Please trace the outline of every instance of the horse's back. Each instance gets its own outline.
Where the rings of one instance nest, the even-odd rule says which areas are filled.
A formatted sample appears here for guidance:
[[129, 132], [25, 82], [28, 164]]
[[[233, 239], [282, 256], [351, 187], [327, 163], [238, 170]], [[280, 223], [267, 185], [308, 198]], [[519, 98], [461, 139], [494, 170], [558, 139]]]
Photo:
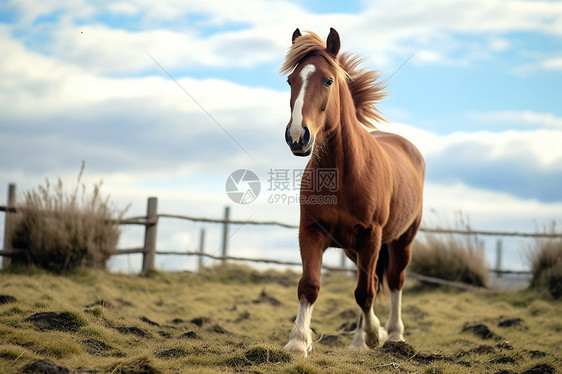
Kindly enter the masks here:
[[392, 133], [380, 131], [372, 131], [371, 134], [390, 157], [390, 158], [400, 169], [400, 166], [405, 167], [406, 162], [411, 162], [421, 178], [422, 183], [425, 176], [425, 163], [423, 157], [418, 149], [407, 139], [399, 135]]

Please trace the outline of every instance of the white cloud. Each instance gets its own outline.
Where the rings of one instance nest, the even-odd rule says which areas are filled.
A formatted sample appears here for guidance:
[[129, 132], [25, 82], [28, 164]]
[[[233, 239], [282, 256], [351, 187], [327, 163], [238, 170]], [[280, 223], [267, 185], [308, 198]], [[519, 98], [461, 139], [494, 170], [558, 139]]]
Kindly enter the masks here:
[[[201, 112], [199, 106], [192, 102], [188, 95], [161, 71], [157, 70], [157, 75], [137, 78], [109, 78], [93, 74], [89, 69], [81, 69], [68, 63], [27, 50], [4, 32], [0, 34], [0, 47], [7, 53], [0, 63], [0, 89], [11, 94], [0, 103], [4, 114], [9, 113], [33, 114], [28, 110], [31, 104], [36, 115], [44, 116], [50, 113], [62, 113], [66, 110], [119, 100], [150, 100], [154, 107], [181, 112]], [[268, 105], [279, 108], [281, 100], [287, 101], [286, 94], [271, 90], [258, 88], [251, 88], [218, 79], [207, 79], [201, 80], [177, 77], [179, 84], [197, 99], [199, 103], [209, 111], [217, 109], [228, 110]], [[143, 58], [153, 64], [155, 63], [145, 54]]]
[[104, 4], [100, 5], [101, 11], [105, 8], [118, 14], [137, 15], [148, 20], [169, 21], [183, 21], [194, 15], [203, 16], [203, 18], [196, 21], [198, 25], [211, 24], [217, 26], [229, 23], [242, 24], [252, 24], [277, 22], [281, 19], [300, 16], [305, 12], [296, 5], [284, 1], [246, 0], [229, 0], [204, 2], [191, 0], [186, 1], [180, 0], [161, 2], [155, 2], [148, 0], [134, 0], [132, 1]]
[[515, 73], [522, 74], [529, 73], [537, 71], [558, 71], [556, 72], [562, 71], [562, 57], [553, 57], [545, 58], [541, 60], [541, 56], [538, 57], [539, 61], [537, 62], [520, 65], [512, 69]]
[[[283, 1], [258, 1], [242, 0], [201, 2], [195, 1], [158, 2], [143, 0], [127, 2], [69, 5], [59, 2], [53, 4], [37, 6], [36, 2], [30, 0], [11, 4], [25, 15], [22, 22], [28, 26], [32, 21], [58, 12], [60, 21], [42, 25], [41, 33], [49, 36], [52, 41], [40, 45], [41, 50], [96, 73], [134, 73], [154, 69], [153, 63], [143, 55], [146, 50], [169, 68], [187, 70], [200, 67], [245, 68], [280, 62], [289, 42], [290, 35], [296, 26], [326, 35], [330, 26], [336, 26], [342, 35], [343, 48], [364, 54], [379, 67], [390, 68], [395, 65], [394, 59], [401, 59], [419, 49], [417, 60], [432, 64], [465, 65], [475, 59], [487, 58], [492, 53], [507, 50], [511, 45], [498, 35], [485, 44], [459, 40], [456, 35], [481, 36], [487, 33], [498, 34], [521, 31], [531, 31], [562, 36], [562, 4], [547, 2], [471, 0], [462, 2], [424, 1], [395, 1], [384, 0], [368, 3], [360, 14], [339, 14], [321, 15], [308, 12], [297, 5]], [[135, 32], [103, 24], [104, 15], [131, 17], [139, 26]], [[560, 63], [556, 58], [544, 62], [544, 68], [559, 69]], [[21, 26], [23, 39], [36, 37], [32, 31], [27, 38]]]
[[559, 218], [559, 213], [562, 209], [562, 203], [542, 203], [535, 199], [522, 199], [506, 193], [471, 187], [459, 182], [453, 183], [441, 183], [429, 182], [425, 189], [425, 214], [427, 218], [432, 217], [431, 211], [439, 212], [450, 222], [455, 212], [461, 211], [469, 216], [477, 225], [476, 229], [485, 230], [496, 230], [500, 227], [507, 227], [511, 224], [518, 227], [525, 227], [534, 222], [548, 223]]
[[248, 54], [240, 53], [248, 48], [237, 51], [235, 47], [250, 40], [259, 41], [255, 36], [251, 36], [246, 32], [224, 33], [206, 38], [199, 37], [192, 32], [180, 32], [163, 29], [132, 32], [100, 25], [76, 26], [72, 25], [65, 28], [58, 27], [53, 32], [54, 43], [49, 48], [60, 60], [74, 64], [93, 73], [109, 73], [132, 74], [157, 69], [156, 64], [148, 57], [147, 52], [168, 69], [188, 70], [203, 67], [243, 67], [252, 66], [264, 60], [270, 60], [276, 53], [271, 53], [271, 49], [281, 55], [281, 48], [267, 38], [263, 40], [260, 53]]
[[434, 63], [438, 62], [442, 63], [444, 61], [444, 57], [439, 53], [434, 51], [426, 50], [422, 50], [417, 52], [415, 56], [415, 60], [418, 61], [426, 63]]
[[507, 39], [503, 38], [496, 37], [492, 37], [489, 41], [489, 49], [492, 51], [497, 52], [501, 52], [507, 50], [508, 50], [511, 45], [511, 44]]
[[443, 135], [421, 130], [402, 124], [379, 126], [382, 130], [398, 133], [416, 144], [426, 159], [428, 181], [439, 183], [463, 183], [474, 188], [498, 191], [525, 199], [535, 199], [547, 202], [558, 202], [562, 200], [560, 189], [562, 170], [562, 131], [555, 129], [543, 129], [523, 131], [510, 130], [501, 132], [457, 132]]
[[457, 2], [444, 2], [437, 0], [410, 2], [412, 1], [399, 1], [385, 0], [370, 4], [372, 13], [378, 12], [379, 18], [385, 17], [385, 14], [392, 14], [397, 18], [387, 18], [387, 22], [399, 21], [396, 25], [406, 25], [419, 31], [431, 33], [446, 30], [465, 32], [469, 34], [488, 32], [509, 32], [517, 30], [535, 31], [562, 34], [559, 21], [562, 17], [562, 4], [545, 1], [525, 1], [477, 0]]
[[272, 90], [248, 87], [217, 79], [200, 80], [185, 78], [177, 80], [222, 126], [215, 124], [188, 95], [173, 81], [164, 77], [112, 78], [95, 75], [73, 66], [28, 50], [3, 33], [0, 42], [7, 56], [0, 61], [0, 91], [9, 92], [0, 103], [0, 110], [3, 118], [0, 127], [0, 138], [4, 145], [1, 156], [14, 161], [1, 165], [3, 179], [22, 181], [22, 170], [39, 174], [39, 182], [47, 172], [52, 176], [75, 172], [82, 159], [95, 171], [103, 170], [111, 176], [126, 171], [136, 175], [150, 168], [150, 175], [140, 179], [167, 178], [177, 173], [190, 174], [196, 169], [215, 170], [223, 174], [242, 163], [254, 163], [236, 143], [231, 140], [231, 135], [262, 164], [267, 163], [258, 156], [273, 139], [278, 139], [277, 149], [285, 149], [281, 131], [289, 117], [286, 94]]
[[[434, 0], [426, 1], [408, 1], [382, 0], [368, 3], [361, 16], [344, 26], [345, 34], [352, 35], [352, 50], [360, 51], [382, 66], [388, 66], [392, 58], [406, 56], [419, 49], [425, 62], [448, 65], [453, 61], [457, 65], [465, 65], [475, 59], [487, 58], [490, 53], [507, 50], [510, 44], [499, 35], [514, 32], [536, 32], [559, 36], [562, 35], [562, 4], [545, 1], [503, 1], [499, 0], [445, 1]], [[471, 38], [463, 40], [456, 37], [460, 35], [474, 37], [489, 35], [498, 35], [489, 42], [472, 44]], [[444, 38], [444, 35], [452, 35], [452, 38]]]
[[[14, 5], [27, 15], [21, 26], [20, 38], [29, 41], [38, 36], [24, 28], [32, 21], [58, 12], [69, 17], [87, 14], [97, 17], [92, 23], [62, 21], [40, 24], [42, 37], [50, 39], [48, 43], [42, 43], [36, 47], [62, 61], [74, 64], [93, 73], [130, 74], [155, 69], [154, 63], [144, 54], [146, 50], [167, 68], [185, 70], [204, 67], [234, 68], [238, 67], [247, 68], [264, 63], [279, 62], [290, 44], [291, 31], [300, 23], [307, 28], [326, 24], [327, 17], [308, 13], [289, 3], [276, 1], [266, 2], [261, 1], [187, 2], [166, 2], [160, 3], [140, 0], [133, 3], [98, 3], [95, 10], [81, 13], [75, 12], [74, 8], [59, 4], [47, 7], [39, 7], [31, 11], [32, 1]], [[103, 24], [104, 16], [120, 14], [138, 18], [139, 27], [134, 31]], [[340, 19], [345, 20], [349, 16], [341, 15]]]
[[530, 126], [540, 128], [558, 130], [562, 130], [562, 118], [550, 113], [539, 113], [531, 111], [496, 111], [498, 112], [479, 113], [472, 116], [479, 121], [492, 122], [507, 123], [513, 126], [518, 125]]
[[554, 57], [545, 60], [540, 63], [540, 67], [547, 70], [551, 70], [562, 71], [562, 57]]
[[507, 157], [514, 152], [521, 153], [536, 157], [543, 165], [549, 165], [559, 162], [562, 158], [562, 147], [558, 146], [562, 143], [561, 119], [549, 114], [544, 114], [528, 112], [502, 112], [500, 113], [489, 113], [477, 116], [485, 120], [507, 120], [511, 117], [533, 124], [549, 124], [542, 129], [522, 131], [510, 130], [499, 132], [480, 131], [476, 132], [466, 132], [460, 131], [449, 134], [439, 135], [429, 131], [418, 129], [407, 124], [398, 123], [378, 125], [381, 130], [397, 133], [413, 141], [420, 149], [424, 155], [438, 154], [448, 148], [460, 147], [464, 144], [473, 144], [475, 148], [482, 146], [489, 150], [489, 154], [495, 158]]
[[52, 16], [56, 16], [61, 18], [66, 22], [89, 18], [96, 14], [96, 6], [86, 0], [65, 1], [65, 0], [42, 1], [32, 0], [7, 0], [7, 7], [17, 10], [20, 16], [18, 26], [23, 28], [31, 26], [38, 18]]

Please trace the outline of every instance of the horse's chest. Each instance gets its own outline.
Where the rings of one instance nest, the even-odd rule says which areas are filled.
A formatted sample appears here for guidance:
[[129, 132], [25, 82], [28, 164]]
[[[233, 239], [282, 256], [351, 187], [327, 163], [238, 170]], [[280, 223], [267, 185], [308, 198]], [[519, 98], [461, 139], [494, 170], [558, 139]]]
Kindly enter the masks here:
[[368, 209], [364, 206], [357, 206], [356, 209], [342, 209], [341, 205], [336, 218], [331, 225], [331, 234], [333, 238], [333, 246], [345, 248], [353, 248], [357, 246], [361, 240], [360, 238], [365, 237], [365, 233], [372, 230], [373, 226], [372, 217], [372, 210]]

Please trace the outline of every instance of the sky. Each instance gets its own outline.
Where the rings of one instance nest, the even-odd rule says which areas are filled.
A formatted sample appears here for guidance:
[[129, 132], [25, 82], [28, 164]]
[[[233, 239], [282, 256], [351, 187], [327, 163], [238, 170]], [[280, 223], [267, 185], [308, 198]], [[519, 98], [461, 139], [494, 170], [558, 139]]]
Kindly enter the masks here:
[[[220, 218], [226, 205], [231, 206], [231, 218], [298, 223], [298, 184], [293, 174], [305, 168], [307, 159], [294, 157], [284, 142], [284, 128], [290, 119], [287, 79], [278, 73], [295, 28], [314, 31], [324, 39], [332, 26], [340, 33], [342, 49], [364, 56], [364, 67], [378, 70], [389, 85], [390, 95], [377, 106], [388, 122], [379, 129], [399, 133], [415, 143], [426, 158], [427, 172], [424, 200], [424, 225], [454, 227], [464, 217], [474, 229], [532, 232], [560, 219], [562, 207], [562, 2], [553, 1], [443, 0], [311, 1], [222, 0], [218, 1], [75, 1], [0, 0], [0, 198], [7, 195], [8, 183], [16, 183], [20, 195], [45, 181], [60, 178], [71, 190], [83, 160], [86, 166], [84, 180], [88, 187], [103, 179], [102, 190], [120, 210], [130, 205], [126, 215], [143, 215], [149, 195], [159, 197], [159, 212]], [[233, 226], [228, 247], [231, 255], [299, 260], [295, 229]], [[163, 219], [158, 232], [159, 250], [196, 250], [201, 229], [206, 228], [206, 252], [220, 252], [220, 226]], [[229, 174], [239, 169], [251, 169], [262, 183], [259, 197], [251, 204], [235, 204], [224, 191]], [[526, 268], [523, 253], [531, 243], [506, 238], [504, 264], [511, 268]], [[173, 270], [194, 267], [195, 258], [158, 256], [157, 263], [161, 268]], [[124, 227], [120, 248], [142, 245], [142, 229]], [[123, 256], [112, 259], [112, 268], [121, 271], [138, 271], [139, 256]], [[488, 263], [493, 262], [494, 237], [485, 241]], [[339, 252], [329, 249], [326, 262], [339, 262]], [[287, 190], [273, 183], [286, 176]]]

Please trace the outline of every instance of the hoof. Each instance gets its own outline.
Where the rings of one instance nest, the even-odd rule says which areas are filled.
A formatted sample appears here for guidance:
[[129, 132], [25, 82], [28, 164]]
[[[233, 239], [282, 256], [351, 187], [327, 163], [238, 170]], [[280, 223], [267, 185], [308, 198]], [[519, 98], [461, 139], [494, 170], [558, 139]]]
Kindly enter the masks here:
[[391, 341], [405, 341], [404, 336], [403, 338], [404, 326], [403, 321], [399, 320], [398, 321], [391, 324], [390, 321], [387, 323], [386, 328], [388, 332], [388, 340]]
[[312, 345], [308, 346], [307, 342], [296, 340], [290, 340], [286, 345], [284, 348], [287, 352], [304, 357], [307, 357], [308, 353], [312, 348]]
[[404, 342], [405, 340], [402, 334], [403, 333], [399, 333], [395, 332], [396, 333], [390, 333], [388, 337], [388, 340], [391, 341]]
[[367, 345], [363, 343], [364, 344], [357, 344], [351, 343], [349, 347], [349, 349], [357, 351], [365, 351], [369, 349]]
[[388, 339], [388, 334], [387, 332], [384, 328], [380, 327], [377, 335], [373, 334], [371, 335], [367, 335], [367, 339], [366, 343], [369, 347], [374, 348], [379, 348], [383, 346], [384, 344]]
[[359, 330], [355, 332], [352, 342], [349, 347], [350, 349], [355, 350], [360, 350], [360, 351], [369, 349], [365, 341], [366, 334], [363, 330]]

